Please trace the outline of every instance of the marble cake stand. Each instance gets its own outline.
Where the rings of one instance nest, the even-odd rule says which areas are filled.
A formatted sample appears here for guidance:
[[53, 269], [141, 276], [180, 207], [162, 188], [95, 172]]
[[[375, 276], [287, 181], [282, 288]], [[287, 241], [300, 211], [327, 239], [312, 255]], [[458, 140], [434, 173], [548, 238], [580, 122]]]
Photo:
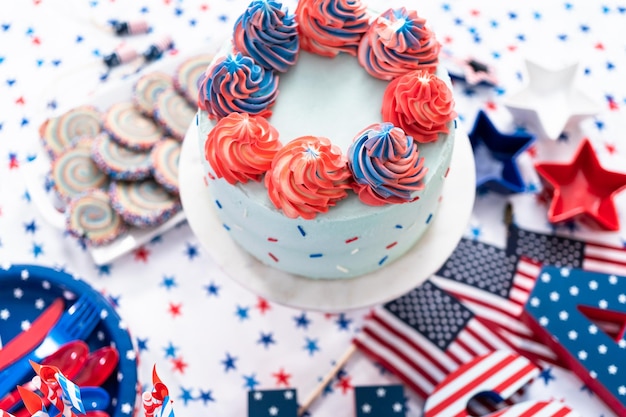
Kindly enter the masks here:
[[441, 267], [452, 252], [465, 232], [471, 215], [475, 196], [475, 172], [473, 154], [467, 134], [458, 128], [453, 152], [450, 172], [444, 187], [441, 205], [432, 225], [422, 238], [406, 255], [376, 272], [354, 278], [341, 280], [316, 280], [290, 274], [265, 265], [240, 248], [230, 237], [219, 221], [213, 207], [213, 201], [204, 182], [196, 126], [193, 122], [183, 142], [179, 165], [180, 197], [190, 227], [217, 264], [233, 279], [254, 293], [271, 301], [298, 309], [337, 312], [372, 306], [397, 298], [423, 282]]

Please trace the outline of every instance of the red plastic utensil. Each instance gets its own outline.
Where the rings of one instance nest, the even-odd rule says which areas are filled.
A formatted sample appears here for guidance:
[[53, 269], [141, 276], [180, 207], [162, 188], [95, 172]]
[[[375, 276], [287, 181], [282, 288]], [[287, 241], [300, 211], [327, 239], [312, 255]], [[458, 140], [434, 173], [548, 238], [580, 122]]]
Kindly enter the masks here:
[[50, 330], [59, 319], [64, 311], [64, 302], [62, 298], [58, 298], [34, 320], [29, 329], [22, 332], [9, 341], [0, 351], [0, 370], [2, 370], [30, 352], [40, 345]]
[[[71, 380], [83, 366], [88, 356], [89, 350], [88, 346], [82, 341], [73, 341], [62, 346], [53, 354], [45, 358], [40, 365], [48, 365], [57, 367]], [[6, 410], [10, 410], [21, 402], [22, 399], [18, 390], [15, 390], [0, 400], [0, 409]], [[29, 416], [28, 411], [23, 408], [14, 413], [15, 417]], [[37, 388], [30, 382], [22, 386], [22, 390], [34, 391]], [[45, 402], [46, 406], [50, 402]]]
[[114, 347], [106, 346], [96, 350], [88, 355], [87, 359], [81, 368], [72, 380], [77, 386], [100, 386], [105, 382], [117, 366], [119, 359], [119, 353]]

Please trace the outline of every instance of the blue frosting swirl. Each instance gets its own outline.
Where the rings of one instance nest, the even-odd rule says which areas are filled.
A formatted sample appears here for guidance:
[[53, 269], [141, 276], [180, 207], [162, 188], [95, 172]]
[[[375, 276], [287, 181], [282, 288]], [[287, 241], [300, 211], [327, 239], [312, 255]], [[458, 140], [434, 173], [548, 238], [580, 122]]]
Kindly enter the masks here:
[[361, 199], [368, 204], [404, 203], [414, 200], [412, 193], [423, 188], [422, 180], [426, 172], [424, 165], [424, 159], [419, 157], [417, 146], [412, 137], [405, 134], [403, 130], [390, 123], [369, 126], [356, 137], [348, 150], [348, 164], [356, 182], [355, 189]]
[[269, 0], [254, 0], [237, 20], [235, 24], [233, 37], [235, 48], [241, 52], [250, 56], [260, 65], [267, 69], [272, 69], [279, 72], [285, 72], [296, 62], [299, 50], [299, 39], [295, 17], [282, 8], [282, 4], [278, 2]]
[[274, 103], [278, 94], [278, 77], [273, 70], [268, 70], [257, 64], [251, 57], [245, 56], [240, 53], [227, 55], [207, 70], [205, 77], [200, 87], [199, 99], [201, 107], [205, 109], [210, 115], [220, 119], [233, 112], [246, 113], [253, 115], [258, 115], [268, 118], [271, 114], [270, 108]]

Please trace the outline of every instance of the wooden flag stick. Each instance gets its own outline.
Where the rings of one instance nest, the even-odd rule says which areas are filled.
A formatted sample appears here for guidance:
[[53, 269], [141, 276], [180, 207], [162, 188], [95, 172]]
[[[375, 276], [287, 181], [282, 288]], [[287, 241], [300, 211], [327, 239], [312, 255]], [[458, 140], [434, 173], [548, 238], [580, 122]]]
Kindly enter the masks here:
[[312, 404], [321, 394], [325, 388], [335, 376], [339, 371], [347, 362], [350, 358], [357, 350], [357, 345], [351, 344], [334, 366], [330, 371], [310, 394], [302, 404], [298, 410], [298, 417], [301, 417]]

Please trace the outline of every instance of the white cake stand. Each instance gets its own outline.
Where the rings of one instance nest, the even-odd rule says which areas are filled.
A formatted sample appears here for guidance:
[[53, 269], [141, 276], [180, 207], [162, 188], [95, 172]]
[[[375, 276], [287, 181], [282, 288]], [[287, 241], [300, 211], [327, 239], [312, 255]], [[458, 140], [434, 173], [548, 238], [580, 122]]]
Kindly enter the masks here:
[[180, 197], [189, 225], [204, 247], [213, 257], [216, 263], [233, 279], [254, 293], [269, 300], [299, 309], [337, 312], [380, 304], [398, 297], [419, 285], [440, 268], [455, 248], [465, 231], [471, 215], [475, 196], [475, 170], [472, 149], [466, 133], [457, 128], [450, 172], [444, 186], [442, 202], [430, 228], [411, 250], [403, 257], [375, 272], [363, 276], [340, 280], [311, 279], [291, 274], [266, 266], [243, 250], [232, 240], [215, 214], [213, 201], [204, 182], [196, 126], [194, 122], [190, 127], [183, 142], [179, 165]]

